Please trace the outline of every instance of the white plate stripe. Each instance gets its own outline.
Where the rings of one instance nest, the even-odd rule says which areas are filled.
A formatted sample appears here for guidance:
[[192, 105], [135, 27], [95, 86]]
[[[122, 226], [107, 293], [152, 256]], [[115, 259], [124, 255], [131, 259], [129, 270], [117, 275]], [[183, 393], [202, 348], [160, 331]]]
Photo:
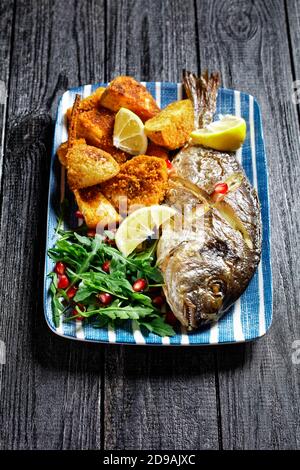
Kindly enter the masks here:
[[116, 334], [115, 330], [113, 326], [109, 325], [108, 328], [108, 341], [111, 343], [115, 343], [116, 341]]
[[[254, 112], [254, 103], [253, 96], [249, 95], [249, 111], [250, 133], [251, 155], [252, 160], [253, 178], [253, 185], [256, 190], [257, 188], [257, 175], [256, 158], [255, 135]], [[263, 276], [262, 271], [262, 264], [260, 261], [258, 268], [258, 277], [259, 299], [259, 335], [262, 336], [266, 331], [265, 319], [264, 296]]]
[[[235, 114], [237, 117], [241, 117], [241, 111], [240, 96], [240, 92], [235, 90], [234, 93], [235, 110]], [[236, 157], [239, 163], [241, 164], [242, 162], [242, 147], [236, 151]]]
[[210, 336], [209, 343], [212, 344], [218, 344], [219, 337], [218, 324], [219, 323], [216, 323], [212, 325], [210, 329]]
[[183, 91], [183, 87], [181, 83], [177, 83], [177, 99], [180, 100], [182, 99]]
[[[234, 304], [233, 317], [233, 329], [234, 337], [235, 341], [243, 341], [245, 340], [242, 327], [241, 314], [241, 302], [239, 298]], [[240, 92], [235, 90], [234, 92], [235, 114], [237, 117], [241, 117], [241, 107]], [[236, 153], [236, 157], [239, 163], [242, 164], [242, 147]]]
[[166, 345], [170, 345], [170, 338], [166, 336], [161, 338], [162, 342], [162, 344]]
[[155, 88], [156, 98], [155, 97], [156, 102], [160, 109], [161, 105], [161, 84], [160, 82], [156, 82], [155, 84]]
[[83, 88], [83, 92], [82, 97], [85, 98], [91, 95], [92, 93], [92, 85], [85, 85]]
[[189, 345], [189, 339], [186, 328], [182, 325], [181, 328], [181, 337], [180, 341], [181, 345]]
[[136, 344], [146, 344], [146, 342], [144, 336], [143, 336], [139, 327], [136, 321], [133, 320], [132, 322], [132, 326], [133, 334]]
[[75, 326], [76, 338], [83, 340], [85, 339], [84, 331], [83, 326], [83, 325], [82, 321], [75, 320]]

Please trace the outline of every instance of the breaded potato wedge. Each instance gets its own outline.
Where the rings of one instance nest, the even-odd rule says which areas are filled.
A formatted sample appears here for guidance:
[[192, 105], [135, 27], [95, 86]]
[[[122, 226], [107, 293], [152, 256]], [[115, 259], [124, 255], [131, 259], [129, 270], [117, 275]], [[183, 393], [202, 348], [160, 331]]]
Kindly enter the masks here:
[[169, 158], [169, 153], [166, 148], [160, 146], [148, 140], [148, 145], [147, 149], [146, 154], [150, 156], [155, 156], [163, 159], [166, 160]]
[[124, 205], [124, 198], [127, 198], [127, 203], [128, 209], [134, 205], [141, 205], [148, 206], [161, 203], [163, 201], [167, 187], [168, 175], [166, 162], [163, 159], [156, 157], [144, 155], [133, 157], [133, 158], [122, 165], [119, 174], [109, 181], [101, 185], [101, 189], [104, 195], [120, 213], [123, 213]]
[[[79, 107], [80, 111], [88, 111], [92, 109], [97, 109], [100, 105], [100, 100], [104, 91], [105, 91], [105, 87], [100, 87], [96, 89], [94, 93], [87, 97], [82, 99], [80, 102], [80, 106]], [[69, 107], [67, 111], [67, 116], [68, 122], [70, 122], [72, 111], [72, 107]]]
[[119, 76], [113, 80], [103, 93], [100, 101], [100, 105], [113, 111], [117, 111], [121, 108], [124, 107], [132, 111], [140, 117], [144, 121], [153, 117], [159, 112], [159, 107], [154, 99], [144, 86], [131, 77], [127, 76]]
[[89, 111], [81, 113], [78, 118], [76, 133], [77, 131], [77, 137], [85, 138], [86, 142], [90, 145], [100, 148], [111, 154], [118, 163], [124, 163], [128, 158], [128, 154], [125, 152], [113, 146], [113, 133], [115, 113], [105, 108], [97, 109], [93, 109]]
[[101, 108], [100, 110], [94, 109], [89, 111], [81, 113], [78, 118], [77, 127], [77, 137], [85, 138], [88, 143], [95, 146], [100, 147], [102, 142], [107, 140], [108, 138], [112, 136], [114, 124], [115, 113], [105, 108]]
[[119, 171], [120, 167], [113, 157], [108, 153], [98, 148], [84, 144], [76, 145], [69, 150], [67, 156], [67, 177], [69, 185], [72, 190], [89, 187], [103, 182], [115, 176]]
[[111, 227], [111, 225], [116, 224], [120, 221], [120, 217], [110, 202], [105, 198], [101, 192], [100, 186], [96, 185], [88, 188], [74, 190], [75, 199], [78, 205], [79, 211], [83, 214], [86, 224], [90, 228], [95, 229], [99, 225], [104, 228], [108, 225]]
[[[61, 164], [61, 165], [66, 166], [67, 162], [68, 143], [68, 141], [66, 141], [59, 146], [56, 153]], [[81, 138], [75, 140], [74, 145], [84, 144], [86, 143], [85, 139]]]
[[184, 145], [188, 140], [190, 134], [194, 128], [194, 115], [192, 103], [189, 99], [174, 102], [170, 104], [154, 117], [145, 123], [145, 132], [151, 141], [170, 150], [176, 149]]

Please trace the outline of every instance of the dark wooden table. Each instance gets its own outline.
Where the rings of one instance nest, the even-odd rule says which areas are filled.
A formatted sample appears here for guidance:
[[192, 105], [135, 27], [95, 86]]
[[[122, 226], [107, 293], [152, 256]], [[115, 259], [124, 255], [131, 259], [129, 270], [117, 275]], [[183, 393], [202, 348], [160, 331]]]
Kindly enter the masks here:
[[[293, 101], [295, 80], [300, 80], [300, 0], [167, 0], [161, 1], [119, 0], [3, 0], [0, 5], [0, 120], [3, 159], [1, 163], [0, 338], [6, 345], [6, 365], [0, 365], [0, 446], [4, 449], [292, 449], [300, 447], [300, 365], [293, 364], [293, 341], [300, 340], [299, 303], [299, 128], [300, 108]], [[78, 343], [61, 339], [49, 331], [43, 316], [42, 290], [45, 241], [46, 207], [53, 122], [59, 97], [69, 87], [105, 80], [119, 74], [129, 74], [143, 80], [180, 80], [182, 67], [198, 72], [205, 67], [221, 70], [223, 85], [256, 95], [262, 110], [270, 179], [272, 226], [272, 260], [274, 280], [274, 321], [269, 333], [257, 342], [233, 346], [198, 348], [125, 347]]]

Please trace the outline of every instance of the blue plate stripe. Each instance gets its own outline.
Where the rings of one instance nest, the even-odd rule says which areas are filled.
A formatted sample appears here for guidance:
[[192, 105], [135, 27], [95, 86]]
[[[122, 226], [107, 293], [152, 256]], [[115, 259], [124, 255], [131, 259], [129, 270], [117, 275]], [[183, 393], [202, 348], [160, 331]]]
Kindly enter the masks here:
[[[218, 96], [216, 114], [239, 114], [246, 119], [248, 129], [247, 138], [241, 152], [242, 164], [251, 183], [257, 182], [258, 192], [262, 209], [263, 233], [263, 244], [260, 285], [258, 271], [254, 276], [245, 292], [238, 303], [215, 326], [187, 335], [184, 329], [177, 332], [175, 337], [162, 339], [157, 336], [135, 328], [129, 320], [123, 328], [93, 328], [91, 324], [76, 322], [63, 324], [56, 330], [53, 323], [50, 297], [48, 293], [50, 282], [45, 276], [45, 289], [44, 294], [46, 319], [51, 329], [66, 337], [99, 342], [111, 342], [131, 344], [169, 344], [173, 345], [186, 344], [196, 345], [216, 343], [225, 343], [238, 341], [247, 340], [256, 338], [269, 328], [272, 318], [272, 282], [270, 258], [270, 238], [267, 172], [260, 113], [257, 102], [244, 93], [221, 89]], [[57, 148], [67, 137], [65, 114], [66, 109], [71, 106], [76, 93], [86, 96], [100, 86], [105, 86], [104, 82], [70, 90], [64, 94], [59, 103], [56, 122], [51, 164], [48, 207], [47, 248], [51, 247], [55, 242], [56, 213], [55, 207], [60, 184], [56, 169], [57, 167], [55, 154]], [[181, 84], [148, 82], [145, 86], [157, 100], [161, 108], [177, 99], [181, 99], [182, 89]], [[46, 255], [45, 274], [53, 269], [53, 263]], [[260, 303], [263, 303], [264, 321], [261, 314]], [[249, 128], [251, 115], [253, 119], [253, 128]], [[66, 187], [67, 198], [71, 194]], [[251, 109], [249, 113], [249, 103]]]

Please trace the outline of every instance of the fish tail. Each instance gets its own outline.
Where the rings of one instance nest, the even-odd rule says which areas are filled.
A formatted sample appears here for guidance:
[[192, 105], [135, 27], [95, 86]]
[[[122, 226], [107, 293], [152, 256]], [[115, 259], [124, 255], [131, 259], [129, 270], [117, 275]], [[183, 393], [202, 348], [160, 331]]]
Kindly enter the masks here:
[[199, 78], [191, 72], [183, 70], [183, 82], [186, 93], [188, 97], [192, 102], [194, 107], [195, 129], [203, 128], [211, 122], [216, 109], [216, 105], [218, 89], [220, 82], [220, 77], [218, 73], [214, 72], [209, 76], [208, 70], [205, 70]]

